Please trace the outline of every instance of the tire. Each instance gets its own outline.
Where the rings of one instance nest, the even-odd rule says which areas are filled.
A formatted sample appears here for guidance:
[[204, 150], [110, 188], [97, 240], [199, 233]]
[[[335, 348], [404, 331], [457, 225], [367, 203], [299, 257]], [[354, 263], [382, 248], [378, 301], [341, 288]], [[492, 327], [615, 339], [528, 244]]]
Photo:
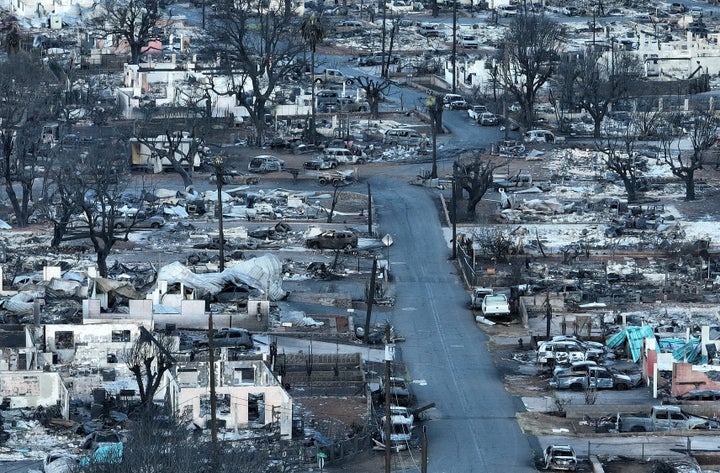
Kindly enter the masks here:
[[629, 388], [629, 386], [625, 383], [618, 383], [617, 385], [616, 383], [615, 389], [621, 391], [628, 390]]
[[337, 167], [337, 163], [332, 162], [330, 167], [331, 169], [335, 169]]
[[365, 159], [361, 158], [357, 160], [357, 164], [365, 164]]
[[318, 242], [313, 242], [308, 245], [309, 248], [317, 250], [320, 249], [320, 246]]
[[573, 391], [582, 391], [584, 388], [585, 387], [581, 384], [579, 383], [575, 383], [570, 385], [569, 389]]
[[352, 79], [347, 79], [345, 82], [345, 83], [347, 86], [351, 86], [353, 84], [354, 80]]
[[121, 223], [116, 223], [114, 227], [115, 229], [120, 230], [124, 229], [124, 225]]
[[632, 432], [646, 432], [646, 431], [645, 427], [638, 425], [637, 426], [633, 426], [630, 430]]
[[327, 185], [328, 182], [326, 178], [322, 177], [318, 179], [318, 182], [320, 186], [323, 186]]
[[156, 222], [155, 222], [151, 224], [151, 228], [155, 229], [159, 229], [160, 228], [160, 224]]

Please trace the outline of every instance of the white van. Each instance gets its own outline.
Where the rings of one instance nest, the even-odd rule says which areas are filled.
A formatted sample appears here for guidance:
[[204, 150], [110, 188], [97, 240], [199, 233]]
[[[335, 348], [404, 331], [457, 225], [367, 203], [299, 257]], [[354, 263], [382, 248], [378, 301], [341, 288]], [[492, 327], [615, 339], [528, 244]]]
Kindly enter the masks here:
[[453, 102], [458, 101], [464, 101], [464, 97], [462, 95], [456, 94], [445, 94], [443, 97], [443, 105], [447, 107]]
[[354, 154], [351, 150], [344, 148], [326, 148], [323, 153], [324, 157], [329, 160], [334, 160], [341, 164], [365, 164], [365, 158], [361, 155]]

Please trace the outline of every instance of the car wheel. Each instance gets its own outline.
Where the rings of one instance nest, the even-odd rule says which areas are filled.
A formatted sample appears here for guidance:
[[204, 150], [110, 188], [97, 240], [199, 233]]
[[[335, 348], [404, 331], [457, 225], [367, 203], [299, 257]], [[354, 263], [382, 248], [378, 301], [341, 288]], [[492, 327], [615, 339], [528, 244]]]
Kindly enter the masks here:
[[116, 223], [114, 227], [114, 228], [120, 230], [118, 229], [123, 229], [124, 227], [125, 226], [121, 223]]
[[357, 163], [360, 164], [365, 164], [365, 159], [361, 158], [357, 160]]
[[614, 387], [618, 390], [626, 390], [630, 387], [625, 383], [619, 383]]
[[151, 228], [156, 229], [160, 228], [160, 224], [156, 222], [154, 222], [151, 224]]
[[335, 169], [337, 167], [337, 163], [333, 163], [335, 162], [331, 163], [330, 167], [331, 169]]
[[644, 432], [647, 430], [642, 426], [641, 426], [637, 425], [639, 426], [634, 426], [629, 430], [632, 432]]
[[349, 79], [345, 81], [346, 85], [351, 86], [353, 83], [353, 79]]
[[348, 251], [352, 251], [354, 247], [352, 244], [348, 244], [345, 246], [345, 250]]
[[327, 179], [323, 178], [319, 178], [318, 183], [320, 184], [318, 185], [325, 186], [327, 183]]
[[308, 245], [311, 249], [315, 249], [316, 250], [320, 249], [320, 244], [317, 242], [313, 242]]
[[579, 391], [583, 390], [583, 385], [579, 383], [575, 383], [571, 385], [570, 386], [570, 390], [575, 391]]

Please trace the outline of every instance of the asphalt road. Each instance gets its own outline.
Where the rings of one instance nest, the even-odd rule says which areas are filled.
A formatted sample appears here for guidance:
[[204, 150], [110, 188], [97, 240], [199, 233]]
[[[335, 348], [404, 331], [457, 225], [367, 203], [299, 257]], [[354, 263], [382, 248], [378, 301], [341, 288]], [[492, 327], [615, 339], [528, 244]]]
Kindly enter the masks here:
[[432, 190], [408, 185], [386, 177], [374, 177], [370, 181], [376, 201], [382, 203], [378, 212], [379, 233], [390, 233], [394, 240], [390, 260], [397, 296], [390, 320], [406, 339], [398, 349], [399, 360], [406, 364], [414, 381], [414, 390], [419, 406], [435, 401], [437, 407], [428, 411], [430, 421], [426, 423], [429, 437], [429, 472], [535, 472], [532, 460], [533, 441], [521, 432], [515, 420], [515, 411], [523, 409], [519, 400], [510, 396], [504, 389], [501, 378], [487, 350], [487, 336], [477, 327], [466, 307], [467, 294], [452, 262], [447, 260], [451, 253], [442, 233]]

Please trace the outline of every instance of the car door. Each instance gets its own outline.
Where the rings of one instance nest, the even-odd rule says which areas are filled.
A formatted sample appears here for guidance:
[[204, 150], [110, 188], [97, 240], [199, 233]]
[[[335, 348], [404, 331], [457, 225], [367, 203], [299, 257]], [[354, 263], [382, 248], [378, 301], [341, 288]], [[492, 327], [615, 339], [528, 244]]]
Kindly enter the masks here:
[[591, 368], [589, 372], [589, 385], [594, 387], [598, 389], [613, 389], [613, 381], [612, 374], [605, 369]]
[[670, 426], [670, 416], [668, 411], [664, 410], [660, 410], [655, 412], [655, 430], [668, 430]]

